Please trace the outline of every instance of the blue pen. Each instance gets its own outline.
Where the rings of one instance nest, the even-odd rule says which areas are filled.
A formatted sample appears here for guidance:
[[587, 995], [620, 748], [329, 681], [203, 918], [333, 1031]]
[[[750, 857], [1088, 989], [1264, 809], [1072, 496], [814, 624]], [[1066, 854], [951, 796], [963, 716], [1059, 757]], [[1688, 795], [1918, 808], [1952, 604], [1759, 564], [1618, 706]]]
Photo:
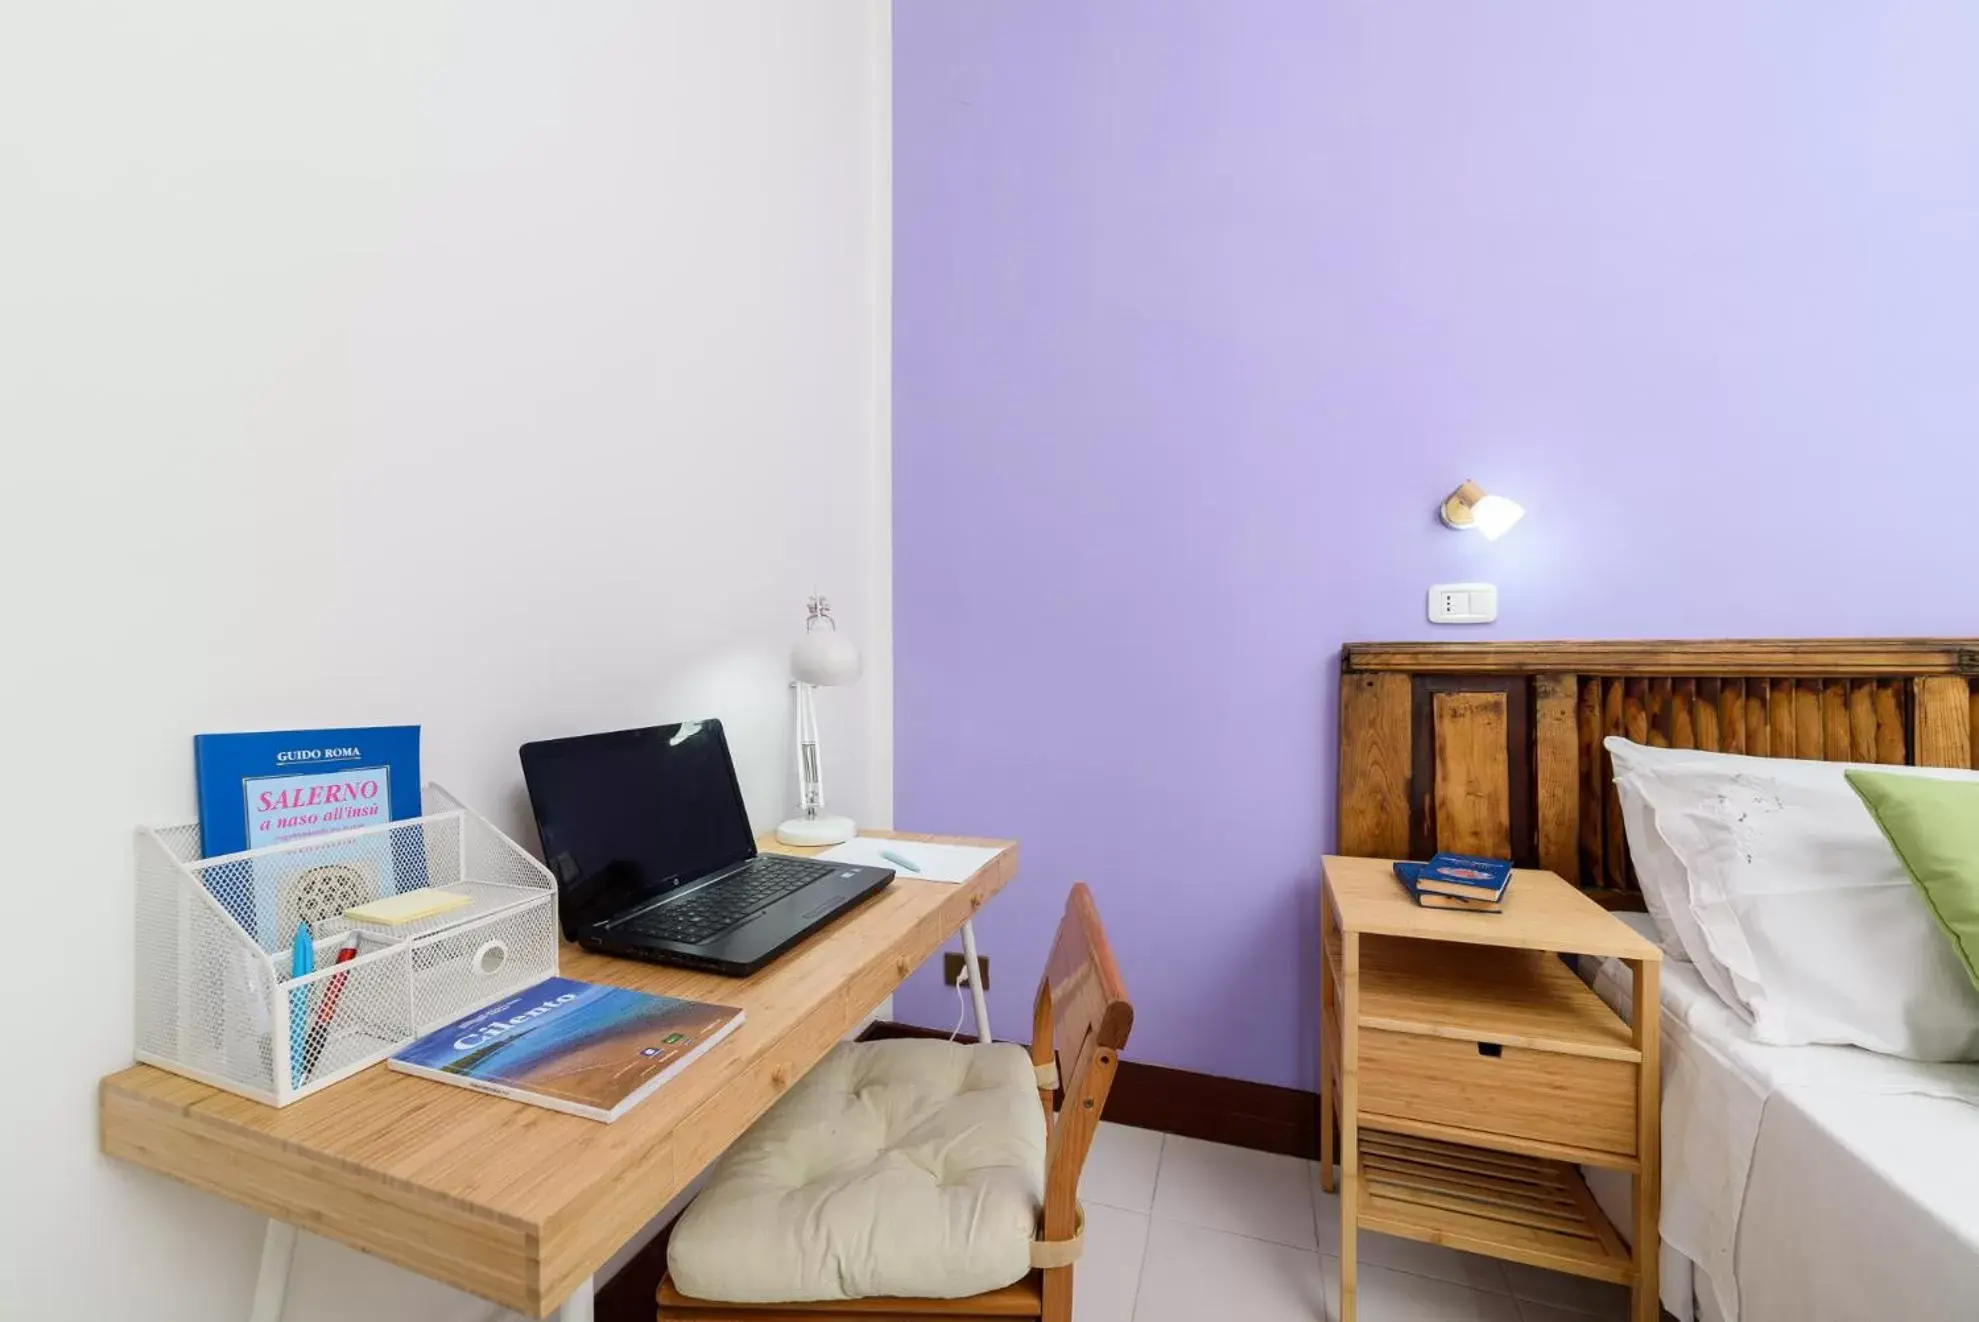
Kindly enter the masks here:
[[919, 873], [923, 870], [918, 864], [896, 852], [889, 850], [882, 850], [879, 855], [886, 860], [915, 873]]
[[[291, 1018], [289, 1052], [291, 1060], [292, 1087], [300, 1089], [306, 1074], [305, 1047], [308, 1024], [308, 993], [305, 988], [291, 991]], [[315, 972], [312, 934], [307, 919], [299, 921], [292, 950], [291, 981]]]

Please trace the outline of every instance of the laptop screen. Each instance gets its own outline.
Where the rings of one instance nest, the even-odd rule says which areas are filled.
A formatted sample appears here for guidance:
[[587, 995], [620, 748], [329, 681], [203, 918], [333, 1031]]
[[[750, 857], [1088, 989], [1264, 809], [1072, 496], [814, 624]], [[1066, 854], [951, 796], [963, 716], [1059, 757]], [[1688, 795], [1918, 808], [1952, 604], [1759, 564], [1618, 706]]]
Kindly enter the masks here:
[[567, 937], [581, 924], [607, 918], [676, 886], [748, 859], [756, 850], [721, 722], [709, 720], [529, 743], [520, 748], [521, 760], [546, 862], [559, 881], [559, 910]]

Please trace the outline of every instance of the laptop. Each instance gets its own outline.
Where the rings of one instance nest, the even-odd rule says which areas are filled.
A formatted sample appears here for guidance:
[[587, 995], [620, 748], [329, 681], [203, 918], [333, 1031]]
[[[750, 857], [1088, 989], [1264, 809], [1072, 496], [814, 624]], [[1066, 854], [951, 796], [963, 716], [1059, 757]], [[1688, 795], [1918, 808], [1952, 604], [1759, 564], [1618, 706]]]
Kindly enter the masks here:
[[565, 938], [600, 953], [743, 976], [760, 968], [778, 954], [890, 884], [893, 870], [757, 852], [721, 721], [709, 720], [526, 743], [518, 750], [546, 862], [559, 881], [559, 914]]

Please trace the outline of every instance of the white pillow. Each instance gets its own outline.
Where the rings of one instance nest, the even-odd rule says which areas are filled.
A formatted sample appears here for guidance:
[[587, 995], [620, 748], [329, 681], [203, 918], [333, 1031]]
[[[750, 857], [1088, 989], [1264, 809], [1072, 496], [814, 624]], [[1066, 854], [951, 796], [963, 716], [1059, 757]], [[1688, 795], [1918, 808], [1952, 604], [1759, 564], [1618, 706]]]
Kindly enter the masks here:
[[[1774, 1045], [1840, 1043], [1919, 1060], [1979, 1059], [1979, 998], [1901, 863], [1843, 776], [1848, 764], [1652, 749], [1611, 742], [1610, 751], [1632, 768], [1628, 774], [1658, 836], [1679, 861], [1700, 943], [1728, 976], [1735, 1003], [1751, 1014], [1756, 1039]], [[1877, 771], [1979, 781], [1975, 772], [1884, 766]]]
[[1730, 974], [1712, 952], [1692, 907], [1685, 865], [1658, 830], [1656, 815], [1641, 786], [1642, 773], [1656, 769], [1660, 752], [1613, 736], [1604, 744], [1612, 756], [1617, 788], [1631, 857], [1647, 907], [1661, 937], [1659, 943], [1667, 954], [1690, 961], [1719, 999], [1748, 1018], [1752, 1017]]
[[1628, 846], [1653, 931], [1644, 933], [1670, 956], [1690, 960], [1671, 912], [1673, 894], [1678, 905], [1687, 907], [1687, 896], [1682, 893], [1682, 866], [1653, 832], [1653, 820], [1630, 775], [1626, 757], [1620, 750], [1636, 746], [1614, 736], [1605, 742], [1614, 754], [1615, 779]]

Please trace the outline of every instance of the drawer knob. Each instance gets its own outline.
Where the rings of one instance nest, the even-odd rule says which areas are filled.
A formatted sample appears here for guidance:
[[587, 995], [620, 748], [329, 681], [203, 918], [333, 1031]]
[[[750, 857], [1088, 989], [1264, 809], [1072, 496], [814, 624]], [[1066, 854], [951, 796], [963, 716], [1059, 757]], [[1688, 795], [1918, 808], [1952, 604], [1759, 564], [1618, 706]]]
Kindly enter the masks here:
[[1503, 1055], [1503, 1044], [1484, 1042], [1478, 1042], [1476, 1045], [1479, 1055], [1491, 1058], [1498, 1058]]

